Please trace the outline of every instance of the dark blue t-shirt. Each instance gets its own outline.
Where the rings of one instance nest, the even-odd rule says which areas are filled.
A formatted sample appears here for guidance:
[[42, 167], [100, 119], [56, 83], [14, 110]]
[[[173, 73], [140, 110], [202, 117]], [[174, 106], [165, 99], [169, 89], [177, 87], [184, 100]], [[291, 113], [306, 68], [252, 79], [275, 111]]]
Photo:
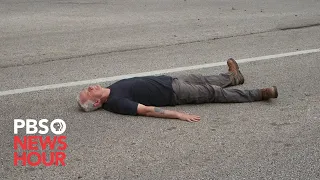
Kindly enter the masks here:
[[161, 76], [152, 76], [138, 77], [127, 79], [121, 80], [115, 83], [108, 87], [106, 87], [110, 89], [110, 94], [107, 100], [103, 105], [103, 109], [113, 112], [121, 114], [132, 115], [137, 115], [137, 109], [138, 103], [148, 106], [163, 106], [174, 105], [173, 96], [172, 81], [172, 77], [163, 75]]

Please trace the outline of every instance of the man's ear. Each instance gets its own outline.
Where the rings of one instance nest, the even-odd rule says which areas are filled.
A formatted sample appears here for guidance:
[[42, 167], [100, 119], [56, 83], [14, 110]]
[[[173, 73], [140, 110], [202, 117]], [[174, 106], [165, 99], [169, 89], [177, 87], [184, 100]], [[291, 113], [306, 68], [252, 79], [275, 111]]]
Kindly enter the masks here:
[[101, 104], [101, 100], [99, 99], [97, 99], [94, 104], [94, 107], [100, 106]]

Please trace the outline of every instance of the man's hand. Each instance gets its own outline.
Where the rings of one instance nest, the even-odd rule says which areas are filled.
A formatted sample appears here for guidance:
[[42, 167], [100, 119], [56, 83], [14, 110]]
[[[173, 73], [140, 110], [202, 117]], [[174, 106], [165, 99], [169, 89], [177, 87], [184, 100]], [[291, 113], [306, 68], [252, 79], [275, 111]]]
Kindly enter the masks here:
[[190, 122], [196, 122], [200, 121], [200, 116], [187, 114], [185, 113], [180, 113], [179, 115], [179, 119], [182, 120]]
[[200, 116], [192, 115], [185, 113], [175, 111], [165, 110], [162, 109], [158, 107], [149, 106], [141, 105], [143, 104], [138, 104], [137, 114], [141, 115], [155, 117], [161, 118], [165, 118], [178, 119], [190, 122], [196, 122], [200, 121]]

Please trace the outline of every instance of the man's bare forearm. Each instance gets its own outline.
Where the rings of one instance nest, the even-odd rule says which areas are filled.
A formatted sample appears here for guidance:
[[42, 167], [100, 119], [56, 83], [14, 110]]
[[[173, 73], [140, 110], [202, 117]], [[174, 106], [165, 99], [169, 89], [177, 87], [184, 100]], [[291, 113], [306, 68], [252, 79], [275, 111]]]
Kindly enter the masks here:
[[158, 107], [148, 106], [146, 106], [142, 104], [138, 104], [137, 112], [139, 115], [150, 116], [150, 117], [165, 118], [178, 119], [190, 122], [196, 122], [200, 120], [200, 116], [194, 115], [189, 114], [175, 111], [165, 110]]
[[155, 117], [164, 118], [179, 119], [181, 113], [176, 111], [165, 110], [158, 107], [152, 107], [149, 112], [146, 113], [146, 116], [150, 116]]

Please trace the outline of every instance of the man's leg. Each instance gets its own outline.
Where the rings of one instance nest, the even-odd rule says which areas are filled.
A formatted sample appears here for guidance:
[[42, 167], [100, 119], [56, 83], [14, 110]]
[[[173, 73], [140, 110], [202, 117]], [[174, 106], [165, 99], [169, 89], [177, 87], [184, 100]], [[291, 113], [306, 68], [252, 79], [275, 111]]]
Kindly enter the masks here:
[[193, 74], [183, 75], [177, 76], [178, 79], [182, 81], [184, 81], [190, 84], [201, 85], [208, 84], [223, 87], [227, 87], [232, 85], [232, 73], [228, 72], [226, 73], [222, 73], [218, 75], [202, 76], [204, 75], [198, 74]]
[[235, 85], [242, 84], [244, 83], [244, 79], [242, 74], [239, 69], [238, 65], [234, 59], [230, 58], [227, 62], [229, 69], [227, 73], [222, 73], [218, 75], [202, 76], [204, 75], [199, 74], [181, 75], [177, 77], [178, 79], [186, 82], [190, 84], [202, 85], [207, 84], [223, 87], [233, 86]]
[[190, 104], [213, 103], [233, 103], [250, 102], [257, 101], [266, 100], [270, 98], [277, 98], [277, 91], [275, 87], [273, 88], [260, 89], [248, 90], [228, 89], [224, 89], [218, 86], [207, 84], [195, 84], [189, 83], [185, 81], [174, 78], [173, 83], [173, 89], [175, 93], [176, 104]]

